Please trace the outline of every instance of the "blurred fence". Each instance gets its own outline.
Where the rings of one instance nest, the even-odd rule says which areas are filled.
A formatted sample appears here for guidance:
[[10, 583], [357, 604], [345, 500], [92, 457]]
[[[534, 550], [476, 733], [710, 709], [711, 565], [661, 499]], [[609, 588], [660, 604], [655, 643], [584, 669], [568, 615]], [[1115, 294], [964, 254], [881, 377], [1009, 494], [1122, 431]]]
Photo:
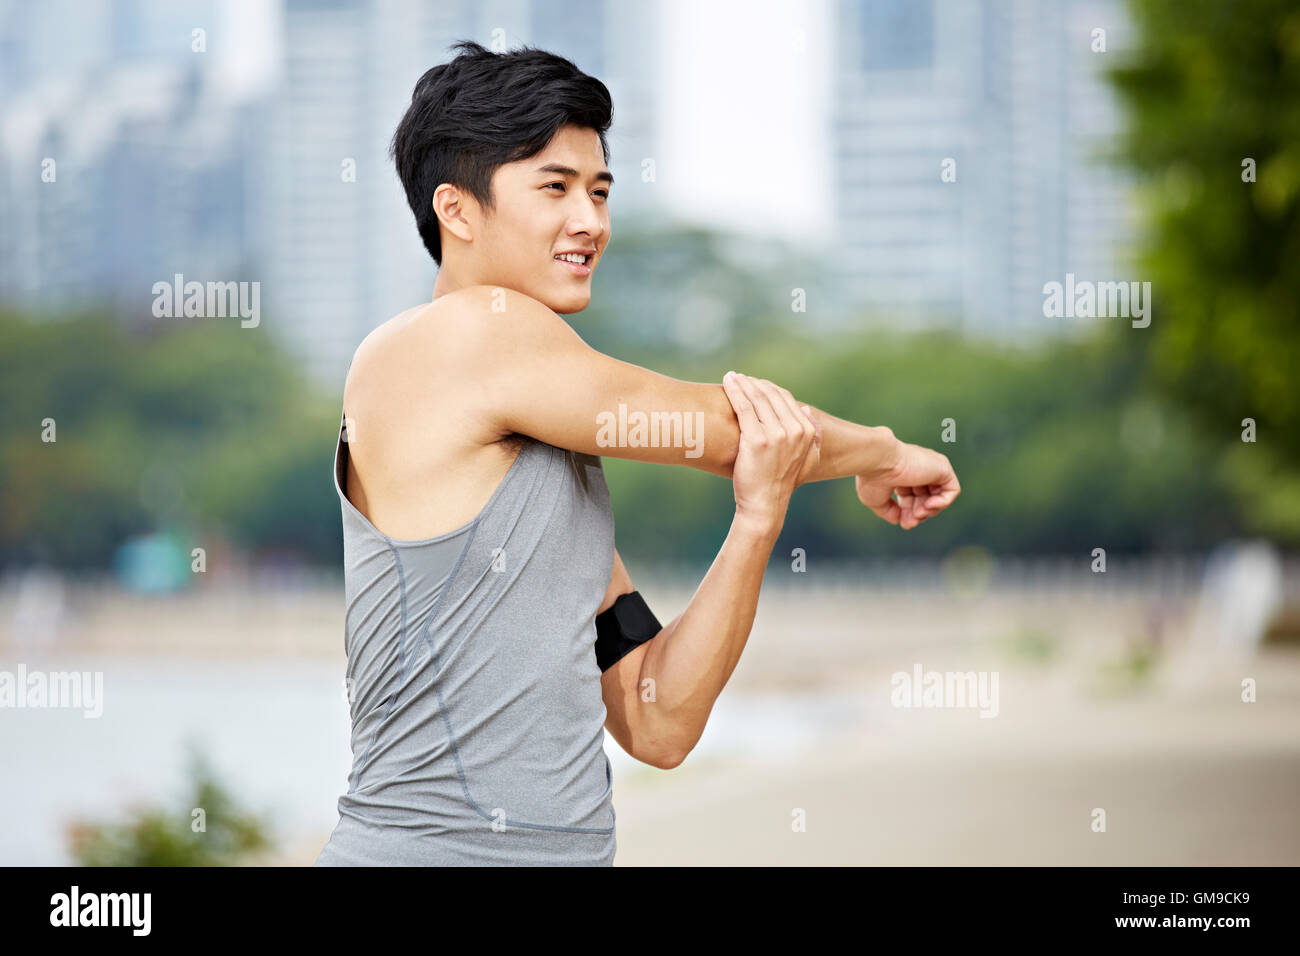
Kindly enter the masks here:
[[[946, 559], [881, 559], [862, 562], [839, 562], [822, 566], [810, 561], [804, 571], [793, 571], [789, 561], [773, 560], [764, 579], [763, 590], [822, 591], [838, 594], [862, 591], [881, 591], [927, 598], [944, 595], [957, 597], [988, 593], [1014, 595], [1030, 600], [1050, 600], [1056, 596], [1089, 597], [1101, 600], [1139, 596], [1162, 598], [1188, 598], [1200, 592], [1210, 555], [1198, 554], [1108, 558], [1105, 572], [1091, 570], [1091, 557], [1068, 556], [998, 557], [973, 553]], [[667, 587], [696, 586], [708, 570], [707, 566], [668, 564], [634, 567], [634, 580], [649, 580]], [[1281, 555], [1280, 559], [1287, 603], [1300, 602], [1300, 555]]]
[[[0, 577], [0, 649], [25, 651], [128, 648], [153, 652], [341, 653], [344, 604], [341, 575], [336, 569], [306, 567], [216, 569], [196, 577], [195, 586], [170, 594], [140, 594], [124, 589], [110, 575], [69, 577], [49, 570], [12, 572]], [[795, 570], [791, 558], [774, 559], [766, 571], [761, 607], [828, 605], [852, 611], [858, 597], [868, 606], [908, 610], [920, 626], [928, 609], [992, 606], [1005, 608], [1007, 614], [1033, 612], [1040, 617], [1059, 607], [1062, 617], [1086, 606], [1149, 606], [1180, 614], [1226, 605], [1225, 586], [1235, 601], [1246, 588], [1220, 575], [1217, 586], [1206, 586], [1214, 555], [1170, 555], [1108, 558], [1105, 571], [1093, 571], [1091, 557], [998, 557], [969, 549], [942, 560], [877, 560], [853, 564], [808, 562], [804, 570]], [[707, 566], [629, 564], [636, 588], [659, 599], [665, 622], [684, 608], [705, 575]], [[1284, 555], [1268, 566], [1279, 581], [1269, 592], [1266, 618], [1281, 604], [1293, 615], [1300, 606], [1300, 555]]]

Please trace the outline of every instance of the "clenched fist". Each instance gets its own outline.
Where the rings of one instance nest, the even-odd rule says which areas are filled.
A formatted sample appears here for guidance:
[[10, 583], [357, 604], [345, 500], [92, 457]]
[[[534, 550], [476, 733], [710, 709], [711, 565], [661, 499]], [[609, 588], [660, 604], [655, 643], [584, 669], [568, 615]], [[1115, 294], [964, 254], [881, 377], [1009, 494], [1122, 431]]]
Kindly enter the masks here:
[[960, 492], [960, 486], [951, 464], [945, 455], [917, 445], [900, 442], [898, 459], [879, 475], [858, 475], [855, 479], [855, 487], [859, 500], [881, 518], [908, 531], [948, 507]]

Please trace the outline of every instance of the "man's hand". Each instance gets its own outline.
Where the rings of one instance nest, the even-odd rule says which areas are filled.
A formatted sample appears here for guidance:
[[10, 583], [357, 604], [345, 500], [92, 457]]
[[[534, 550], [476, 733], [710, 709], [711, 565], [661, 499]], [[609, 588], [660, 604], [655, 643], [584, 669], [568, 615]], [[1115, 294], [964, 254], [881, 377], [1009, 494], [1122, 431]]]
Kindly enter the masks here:
[[740, 443], [732, 471], [737, 517], [759, 528], [769, 528], [778, 533], [783, 524], [790, 496], [811, 461], [814, 467], [820, 453], [820, 429], [810, 409], [797, 403], [790, 392], [765, 380], [730, 372], [723, 378], [723, 387], [736, 413], [740, 429]]
[[881, 518], [908, 531], [948, 507], [960, 492], [960, 486], [951, 464], [945, 455], [917, 445], [900, 442], [898, 460], [879, 474], [855, 476], [855, 487], [859, 500]]

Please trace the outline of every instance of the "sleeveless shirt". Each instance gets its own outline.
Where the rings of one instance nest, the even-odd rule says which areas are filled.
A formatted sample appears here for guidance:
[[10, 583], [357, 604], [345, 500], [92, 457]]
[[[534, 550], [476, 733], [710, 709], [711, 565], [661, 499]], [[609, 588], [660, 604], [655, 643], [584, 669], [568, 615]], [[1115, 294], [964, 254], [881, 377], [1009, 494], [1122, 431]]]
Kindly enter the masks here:
[[338, 799], [339, 821], [314, 865], [612, 865], [616, 846], [611, 767], [603, 747], [605, 712], [595, 652], [595, 618], [613, 568], [614, 522], [600, 457], [565, 450], [525, 436], [518, 455], [476, 519], [453, 531], [417, 542], [392, 539], [375, 528], [346, 497], [346, 414], [334, 449], [334, 484], [341, 503], [344, 541], [345, 643], [353, 761], [347, 792]]

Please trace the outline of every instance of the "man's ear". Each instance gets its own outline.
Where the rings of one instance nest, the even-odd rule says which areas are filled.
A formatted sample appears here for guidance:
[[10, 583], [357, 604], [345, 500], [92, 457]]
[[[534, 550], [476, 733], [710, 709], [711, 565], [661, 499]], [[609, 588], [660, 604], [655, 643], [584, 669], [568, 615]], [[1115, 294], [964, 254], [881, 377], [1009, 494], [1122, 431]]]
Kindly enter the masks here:
[[432, 200], [433, 212], [443, 227], [462, 240], [468, 242], [473, 240], [472, 228], [465, 215], [466, 211], [461, 205], [465, 201], [473, 202], [472, 197], [464, 197], [456, 186], [449, 183], [443, 183], [436, 189]]

